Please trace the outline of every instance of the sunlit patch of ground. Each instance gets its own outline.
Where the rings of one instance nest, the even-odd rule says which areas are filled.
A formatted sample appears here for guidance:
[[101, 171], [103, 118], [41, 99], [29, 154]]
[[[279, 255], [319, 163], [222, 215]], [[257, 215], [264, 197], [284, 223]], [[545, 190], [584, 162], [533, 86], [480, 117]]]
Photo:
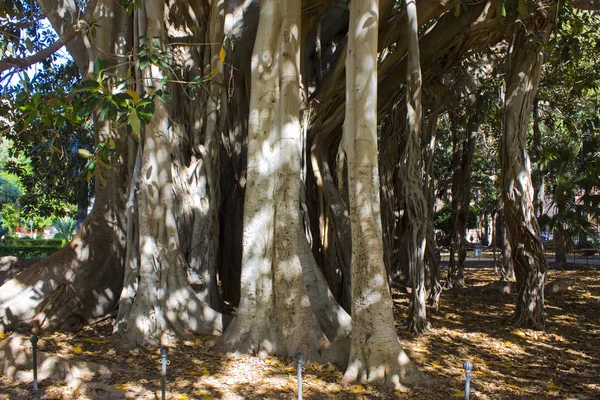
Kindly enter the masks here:
[[[473, 399], [600, 399], [600, 267], [581, 267], [575, 270], [549, 271], [549, 279], [568, 278], [576, 282], [566, 295], [547, 298], [547, 331], [543, 332], [512, 328], [506, 321], [514, 307], [515, 295], [444, 294], [439, 312], [429, 316], [433, 327], [428, 333], [415, 337], [402, 330], [406, 314], [409, 296], [394, 292], [398, 332], [403, 345], [416, 364], [435, 380], [432, 386], [424, 388], [412, 388], [402, 392], [385, 391], [367, 385], [341, 386], [342, 372], [330, 365], [308, 364], [304, 371], [304, 399], [388, 399], [399, 398], [436, 399], [464, 397], [464, 379], [463, 362], [469, 360], [474, 364], [472, 388]], [[296, 365], [294, 361], [274, 358], [260, 359], [249, 356], [234, 357], [222, 355], [214, 349], [215, 339], [203, 338], [170, 349], [167, 399], [297, 399]], [[160, 357], [157, 349], [141, 349], [120, 353], [113, 348], [109, 341], [111, 329], [110, 322], [89, 327], [78, 333], [58, 333], [40, 338], [40, 350], [73, 359], [91, 361], [108, 366], [113, 373], [112, 381], [75, 389], [66, 387], [62, 382], [44, 382], [40, 384], [42, 398], [49, 399], [160, 399]], [[32, 398], [31, 384], [13, 384], [0, 375], [0, 399], [17, 399]], [[492, 268], [469, 268], [466, 273], [471, 286], [483, 285], [496, 279]]]

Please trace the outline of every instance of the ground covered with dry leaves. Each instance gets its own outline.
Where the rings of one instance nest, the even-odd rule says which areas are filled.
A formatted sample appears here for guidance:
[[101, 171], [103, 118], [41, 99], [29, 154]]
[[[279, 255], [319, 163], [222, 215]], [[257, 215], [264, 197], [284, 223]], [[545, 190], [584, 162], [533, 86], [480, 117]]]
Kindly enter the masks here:
[[[432, 330], [418, 337], [407, 334], [402, 327], [408, 304], [408, 295], [394, 293], [398, 331], [403, 345], [416, 364], [431, 377], [435, 377], [435, 383], [425, 388], [408, 388], [403, 391], [387, 391], [367, 385], [341, 386], [342, 372], [331, 365], [306, 365], [304, 371], [304, 399], [427, 399], [464, 398], [464, 382], [463, 361], [470, 360], [474, 365], [471, 399], [600, 399], [600, 267], [580, 266], [572, 269], [549, 272], [549, 279], [568, 278], [574, 281], [570, 291], [562, 296], [549, 297], [546, 301], [547, 330], [543, 332], [513, 328], [506, 322], [514, 307], [515, 295], [484, 295], [469, 291], [454, 294], [444, 293], [439, 313], [430, 315]], [[271, 358], [263, 359], [247, 356], [234, 357], [221, 354], [214, 349], [215, 338], [199, 338], [191, 343], [183, 343], [169, 350], [167, 399], [297, 399], [296, 365], [293, 360]], [[140, 349], [119, 354], [109, 343], [111, 327], [109, 320], [75, 333], [58, 333], [40, 337], [40, 350], [66, 358], [102, 364], [111, 370], [110, 378], [101, 382], [93, 380], [69, 386], [63, 382], [45, 380], [40, 383], [41, 399], [160, 399], [160, 358], [158, 349]], [[31, 383], [13, 383], [3, 374], [0, 378], [0, 399], [19, 399], [32, 398]], [[495, 280], [492, 268], [470, 268], [466, 271], [471, 285], [480, 286]]]

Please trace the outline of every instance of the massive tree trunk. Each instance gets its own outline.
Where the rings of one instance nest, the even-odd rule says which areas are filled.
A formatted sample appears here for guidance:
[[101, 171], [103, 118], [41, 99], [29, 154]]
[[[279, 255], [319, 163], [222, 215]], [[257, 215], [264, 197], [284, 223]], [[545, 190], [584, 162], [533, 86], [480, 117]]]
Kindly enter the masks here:
[[391, 295], [388, 286], [383, 258], [383, 251], [380, 210], [379, 177], [377, 163], [377, 32], [379, 12], [377, 0], [367, 0], [359, 2], [352, 2], [350, 6], [350, 26], [346, 62], [346, 115], [344, 125], [344, 134], [339, 148], [345, 155], [347, 163], [352, 243], [351, 273], [352, 313], [353, 324], [349, 364], [344, 379], [348, 382], [360, 380], [398, 386], [402, 383], [415, 382], [418, 378], [418, 373], [399, 343], [394, 327]]
[[551, 20], [554, 11], [541, 8], [535, 11], [541, 14], [535, 19], [536, 25], [528, 28], [522, 24], [516, 24], [509, 52], [504, 118], [504, 132], [501, 141], [501, 158], [503, 194], [507, 232], [511, 247], [518, 289], [518, 295], [516, 309], [512, 318], [516, 325], [540, 329], [544, 328], [544, 284], [547, 268], [547, 261], [543, 251], [538, 223], [534, 211], [530, 161], [527, 151], [526, 138], [533, 101], [540, 78], [543, 56], [539, 43], [545, 43], [553, 24]]
[[250, 106], [247, 178], [244, 212], [244, 228], [240, 303], [235, 317], [221, 339], [221, 345], [225, 350], [263, 355], [274, 354], [291, 357], [299, 350], [310, 360], [329, 361], [344, 364], [347, 360], [342, 347], [332, 346], [332, 342], [343, 338], [349, 331], [349, 318], [338, 305], [331, 301], [322, 277], [319, 273], [306, 239], [301, 214], [301, 166], [303, 142], [300, 126], [300, 90], [299, 79], [300, 45], [300, 1], [262, 0], [260, 4], [260, 20], [252, 60], [252, 86]]
[[[125, 254], [126, 228], [125, 206], [128, 184], [132, 163], [128, 149], [128, 141], [123, 130], [114, 129], [110, 121], [96, 116], [94, 126], [96, 143], [114, 141], [117, 154], [111, 158], [111, 169], [101, 169], [107, 184], [96, 183], [96, 197], [93, 211], [86, 219], [75, 238], [64, 248], [31, 267], [3, 285], [0, 291], [0, 331], [12, 330], [20, 325], [37, 325], [40, 329], [77, 328], [90, 318], [106, 314], [112, 310], [117, 302], [123, 281], [123, 262]], [[107, 54], [114, 54], [111, 43], [122, 43], [116, 54], [116, 59], [126, 56], [131, 47], [129, 32], [130, 25], [126, 13], [113, 1], [99, 1], [95, 14], [96, 19], [103, 13], [113, 14], [114, 25], [108, 24], [97, 29], [95, 52], [103, 58], [106, 67], [118, 63]], [[93, 54], [86, 53], [74, 59], [85, 59], [85, 65], [78, 65], [81, 71], [86, 71], [88, 57], [93, 58]]]
[[[135, 292], [127, 295], [131, 302], [130, 307], [122, 307], [119, 311], [116, 331], [123, 346], [130, 347], [145, 343], [165, 343], [176, 337], [189, 339], [198, 334], [215, 334], [222, 331], [221, 315], [196, 296], [186, 276], [184, 260], [181, 250], [177, 221], [174, 211], [174, 196], [172, 166], [172, 147], [176, 131], [169, 122], [169, 110], [163, 101], [156, 99], [154, 116], [142, 134], [141, 149], [142, 153], [139, 183], [138, 211], [139, 233], [139, 267], [133, 274], [134, 288], [125, 288], [124, 295], [128, 289]], [[165, 5], [163, 0], [146, 1], [138, 26], [141, 36], [149, 38], [151, 47], [164, 50], [166, 41], [164, 22]], [[161, 81], [167, 72], [153, 63], [142, 70], [144, 90], [150, 94], [163, 89]]]
[[417, 13], [416, 4], [413, 0], [406, 0], [408, 34], [408, 59], [406, 101], [407, 105], [407, 119], [408, 127], [407, 138], [400, 162], [405, 164], [406, 175], [401, 178], [401, 186], [400, 190], [405, 208], [404, 212], [408, 227], [404, 233], [407, 237], [408, 263], [410, 279], [412, 288], [407, 323], [407, 329], [415, 333], [421, 333], [428, 329], [429, 325], [426, 315], [425, 264], [427, 221], [427, 203], [423, 191], [424, 182], [422, 160], [421, 141], [422, 107], [421, 100], [422, 82], [419, 51]]

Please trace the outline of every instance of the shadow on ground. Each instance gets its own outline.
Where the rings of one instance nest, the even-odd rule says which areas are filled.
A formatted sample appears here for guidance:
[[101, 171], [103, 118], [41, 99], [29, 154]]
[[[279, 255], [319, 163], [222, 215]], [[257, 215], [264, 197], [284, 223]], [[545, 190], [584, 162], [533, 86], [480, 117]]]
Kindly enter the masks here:
[[[406, 350], [418, 366], [429, 375], [438, 379], [431, 388], [409, 388], [404, 391], [386, 391], [366, 385], [341, 386], [342, 372], [330, 365], [308, 364], [304, 371], [304, 399], [382, 399], [405, 398], [432, 399], [464, 397], [464, 381], [463, 362], [468, 359], [474, 363], [472, 398], [485, 399], [598, 399], [600, 393], [600, 269], [579, 267], [569, 270], [550, 270], [548, 279], [567, 278], [575, 282], [566, 294], [547, 298], [547, 331], [542, 332], [512, 328], [507, 322], [514, 306], [514, 295], [484, 295], [473, 292], [443, 294], [439, 313], [429, 315], [433, 328], [426, 334], [416, 337], [402, 330], [408, 304], [408, 296], [395, 291], [394, 299], [399, 336]], [[167, 399], [297, 399], [296, 367], [294, 361], [274, 358], [260, 359], [249, 356], [224, 356], [214, 349], [215, 339], [198, 338], [194, 341], [170, 348]], [[160, 358], [158, 349], [141, 349], [119, 353], [110, 344], [111, 321], [105, 321], [75, 333], [58, 333], [40, 338], [40, 350], [69, 360], [93, 362], [107, 367], [113, 372], [109, 379], [100, 382], [91, 377], [71, 386], [48, 379], [40, 383], [41, 399], [160, 399]], [[0, 399], [32, 398], [31, 383], [12, 383], [6, 375], [0, 377]], [[493, 269], [481, 264], [467, 269], [468, 280], [474, 286], [481, 286], [495, 280]]]

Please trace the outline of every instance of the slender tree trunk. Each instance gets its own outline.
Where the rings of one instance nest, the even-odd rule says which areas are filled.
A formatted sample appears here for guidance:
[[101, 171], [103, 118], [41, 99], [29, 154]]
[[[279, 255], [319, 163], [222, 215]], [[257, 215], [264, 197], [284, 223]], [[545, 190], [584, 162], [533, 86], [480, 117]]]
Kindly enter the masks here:
[[220, 183], [221, 190], [220, 231], [220, 244], [218, 264], [223, 301], [235, 306], [240, 302], [240, 278], [242, 261], [243, 219], [244, 197], [246, 182], [246, 176], [250, 87], [250, 66], [259, 18], [258, 1], [230, 0], [226, 4], [225, 32], [238, 40], [238, 47], [226, 58], [224, 78], [228, 94], [227, 118], [222, 139], [219, 172], [221, 176]]
[[[501, 155], [503, 194], [507, 232], [511, 247], [518, 289], [517, 306], [512, 318], [516, 325], [540, 329], [544, 328], [544, 284], [547, 268], [547, 261], [543, 251], [538, 223], [535, 217], [533, 202], [533, 188], [531, 178], [531, 165], [527, 150], [526, 139], [533, 99], [536, 93], [540, 77], [543, 57], [538, 43], [545, 43], [553, 24], [548, 16], [542, 15], [536, 21], [540, 26], [526, 28], [520, 24], [516, 24], [514, 35], [509, 52], [509, 66], [508, 70], [504, 117], [504, 133], [501, 140]], [[527, 38], [527, 32], [535, 32], [536, 38]], [[538, 10], [551, 14], [552, 10]]]
[[568, 233], [563, 229], [558, 228], [554, 230], [555, 257], [555, 267], [563, 267], [567, 265], [568, 241]]
[[351, 251], [351, 237], [350, 220], [346, 203], [337, 189], [333, 178], [328, 159], [327, 151], [332, 145], [329, 139], [332, 135], [325, 137], [320, 132], [315, 135], [311, 147], [311, 164], [318, 189], [319, 225], [319, 234], [322, 246], [324, 268], [323, 272], [336, 299], [344, 309], [350, 312], [351, 298], [350, 265]]
[[542, 151], [542, 140], [543, 142], [542, 132], [540, 128], [541, 119], [539, 103], [539, 99], [536, 98], [533, 105], [533, 135], [532, 142], [533, 146], [532, 151], [532, 156], [534, 164], [538, 164], [537, 173], [533, 176], [534, 194], [534, 204], [535, 214], [538, 218], [544, 214], [545, 184], [545, 170], [539, 169], [539, 161]]
[[407, 19], [408, 57], [406, 101], [407, 105], [408, 138], [401, 161], [406, 167], [407, 174], [403, 179], [401, 192], [404, 197], [405, 211], [408, 227], [405, 233], [408, 238], [408, 249], [409, 255], [408, 262], [412, 288], [407, 321], [407, 330], [416, 333], [421, 333], [429, 328], [426, 313], [425, 266], [425, 255], [427, 240], [427, 203], [423, 191], [424, 181], [423, 177], [421, 143], [422, 105], [421, 100], [422, 82], [419, 51], [419, 41], [416, 2], [410, 0], [406, 0]]
[[[457, 124], [455, 119], [453, 134], [453, 172], [452, 191], [453, 227], [451, 250], [446, 286], [449, 287], [460, 287], [464, 286], [464, 271], [466, 255], [466, 237], [470, 203], [470, 186], [473, 158], [476, 140], [476, 135], [478, 126], [475, 122], [475, 117], [468, 116], [467, 119], [464, 140], [459, 140], [459, 134]], [[455, 253], [458, 253], [458, 260], [455, 260]]]
[[466, 235], [467, 231], [470, 206], [471, 192], [471, 181], [473, 160], [475, 147], [479, 125], [477, 122], [478, 115], [472, 115], [467, 117], [465, 137], [462, 146], [460, 180], [457, 200], [460, 204], [458, 207], [457, 220], [454, 221], [458, 227], [461, 240], [459, 250], [459, 257], [458, 270], [455, 279], [456, 286], [464, 286], [464, 275], [466, 256]]
[[367, 0], [350, 4], [350, 26], [346, 62], [346, 114], [341, 148], [347, 161], [352, 242], [351, 278], [352, 282], [352, 312], [353, 326], [349, 364], [344, 378], [346, 382], [361, 380], [399, 386], [401, 382], [413, 382], [419, 379], [418, 372], [400, 345], [394, 327], [391, 295], [387, 281], [383, 255], [379, 192], [379, 177], [377, 163], [377, 80], [376, 76], [377, 54], [378, 0]]
[[435, 145], [436, 141], [437, 123], [441, 107], [431, 113], [426, 121], [424, 146], [425, 174], [424, 194], [427, 201], [427, 209], [426, 262], [428, 266], [429, 280], [429, 285], [428, 304], [434, 311], [438, 311], [442, 287], [440, 280], [440, 270], [433, 222], [435, 202], [435, 188], [434, 165]]
[[213, 308], [220, 308], [220, 301], [217, 283], [217, 271], [219, 238], [220, 174], [219, 170], [220, 134], [224, 128], [227, 111], [226, 87], [220, 82], [223, 76], [223, 63], [220, 58], [224, 35], [225, 1], [211, 0], [207, 6], [208, 18], [208, 25], [204, 34], [211, 45], [205, 51], [203, 76], [217, 75], [209, 83], [208, 90], [202, 92], [198, 103], [194, 103], [195, 108], [192, 113], [195, 125], [203, 128], [202, 136], [198, 134], [192, 135], [192, 144], [196, 150], [197, 164], [192, 163], [189, 172], [192, 190], [190, 194], [193, 213], [193, 219], [191, 237], [192, 246], [189, 256], [190, 269], [198, 280], [195, 290], [199, 298]]
[[495, 239], [497, 244], [496, 246], [500, 249], [499, 268], [499, 276], [502, 281], [514, 281], [514, 273], [513, 260], [511, 254], [511, 248], [508, 239], [504, 216], [504, 203], [500, 195], [497, 200], [498, 207], [496, 218]]

